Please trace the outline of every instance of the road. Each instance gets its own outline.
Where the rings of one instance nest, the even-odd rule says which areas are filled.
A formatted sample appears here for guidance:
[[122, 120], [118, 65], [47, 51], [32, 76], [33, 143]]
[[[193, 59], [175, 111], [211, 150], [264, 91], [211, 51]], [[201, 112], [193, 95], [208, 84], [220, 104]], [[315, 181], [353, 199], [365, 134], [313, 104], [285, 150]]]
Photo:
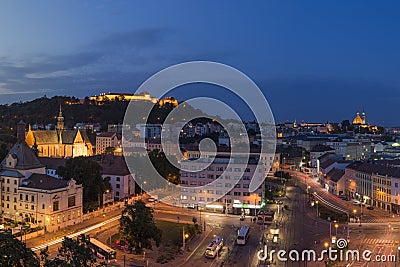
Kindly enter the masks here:
[[331, 204], [331, 206], [349, 214], [350, 217], [354, 216], [353, 210], [356, 210], [356, 215], [358, 218], [362, 212], [362, 222], [400, 222], [400, 218], [395, 216], [391, 213], [379, 209], [369, 210], [364, 207], [362, 208], [358, 205], [354, 205], [351, 201], [347, 201], [343, 200], [336, 196], [330, 193], [318, 183], [316, 179], [308, 176], [308, 175], [298, 171], [290, 170], [290, 174], [298, 181], [301, 183], [297, 184], [305, 191], [307, 186], [311, 186], [310, 191], [311, 193], [315, 192], [320, 200], [322, 199]]

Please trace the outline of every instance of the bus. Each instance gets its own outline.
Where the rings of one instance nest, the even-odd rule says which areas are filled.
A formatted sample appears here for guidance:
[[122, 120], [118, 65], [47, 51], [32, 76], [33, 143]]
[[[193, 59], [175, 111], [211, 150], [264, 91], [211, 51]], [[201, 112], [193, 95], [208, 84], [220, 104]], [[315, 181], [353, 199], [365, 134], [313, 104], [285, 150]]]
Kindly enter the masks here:
[[116, 251], [99, 241], [93, 238], [90, 238], [91, 248], [94, 255], [103, 260], [107, 260], [110, 264], [110, 262], [115, 262], [116, 260]]
[[238, 236], [236, 241], [238, 245], [245, 245], [249, 237], [249, 233], [250, 227], [248, 226], [242, 226], [238, 232]]
[[221, 237], [215, 237], [212, 241], [207, 247], [205, 252], [204, 255], [207, 258], [214, 258], [216, 257], [223, 246], [223, 238]]
[[268, 224], [268, 225], [272, 224], [272, 223], [274, 219], [274, 212], [275, 211], [262, 209], [258, 212], [257, 217], [257, 223], [260, 224]]

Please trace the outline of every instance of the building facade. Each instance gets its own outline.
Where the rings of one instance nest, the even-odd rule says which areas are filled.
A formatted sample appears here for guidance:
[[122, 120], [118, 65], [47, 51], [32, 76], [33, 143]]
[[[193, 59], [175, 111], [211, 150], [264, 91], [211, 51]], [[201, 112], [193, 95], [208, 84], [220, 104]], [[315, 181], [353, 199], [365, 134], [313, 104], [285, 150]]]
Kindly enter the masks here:
[[54, 231], [78, 223], [82, 221], [82, 198], [83, 190], [81, 185], [77, 185], [74, 180], [67, 181], [55, 178], [47, 175], [45, 167], [39, 160], [33, 151], [25, 142], [25, 124], [21, 122], [17, 127], [17, 142], [11, 149], [5, 158], [1, 163], [0, 175], [1, 191], [1, 212], [5, 220], [22, 221], [31, 225], [43, 227], [48, 231]]
[[120, 145], [119, 146], [119, 141], [116, 133], [114, 132], [104, 132], [96, 136], [96, 154], [103, 154], [105, 153], [107, 148], [112, 148], [112, 150], [113, 150], [117, 149]]
[[[263, 163], [251, 156], [249, 160], [249, 164], [245, 164], [240, 156], [231, 158], [231, 164], [229, 164], [229, 158], [220, 154], [213, 160], [206, 158], [194, 159], [181, 161], [181, 194], [180, 198], [183, 206], [193, 207], [203, 209], [211, 209], [225, 213], [242, 214], [254, 214], [257, 210], [261, 208], [264, 196], [264, 182], [266, 171]], [[250, 192], [249, 190], [252, 179], [262, 184], [254, 191]]]
[[118, 200], [123, 199], [131, 196], [135, 194], [135, 182], [134, 178], [135, 178], [133, 173], [131, 174], [126, 164], [124, 157], [118, 156], [106, 155], [99, 163], [103, 168], [102, 175], [103, 179], [109, 178], [112, 190], [113, 199]]

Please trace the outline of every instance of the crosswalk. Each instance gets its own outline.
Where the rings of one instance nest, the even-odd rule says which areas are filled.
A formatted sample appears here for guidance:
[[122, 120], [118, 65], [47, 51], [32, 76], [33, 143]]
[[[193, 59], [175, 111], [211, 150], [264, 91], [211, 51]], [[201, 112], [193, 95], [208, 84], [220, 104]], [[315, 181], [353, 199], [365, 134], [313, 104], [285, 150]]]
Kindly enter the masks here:
[[374, 218], [364, 219], [363, 218], [362, 223], [387, 223], [396, 222], [400, 222], [400, 219], [398, 217], [392, 218], [393, 217], [389, 218], [382, 218], [376, 217], [378, 218]]
[[363, 244], [373, 245], [377, 245], [392, 246], [400, 244], [398, 240], [389, 240], [381, 239], [367, 238], [363, 240]]

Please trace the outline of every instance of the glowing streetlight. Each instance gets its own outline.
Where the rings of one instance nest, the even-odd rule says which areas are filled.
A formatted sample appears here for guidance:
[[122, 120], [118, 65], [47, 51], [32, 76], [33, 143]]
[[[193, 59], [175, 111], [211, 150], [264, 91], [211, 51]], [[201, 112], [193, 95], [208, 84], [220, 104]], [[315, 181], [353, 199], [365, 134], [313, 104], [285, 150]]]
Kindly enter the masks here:
[[336, 232], [336, 236], [337, 238], [337, 233], [339, 225], [340, 224], [335, 223], [334, 227], [335, 227]]

